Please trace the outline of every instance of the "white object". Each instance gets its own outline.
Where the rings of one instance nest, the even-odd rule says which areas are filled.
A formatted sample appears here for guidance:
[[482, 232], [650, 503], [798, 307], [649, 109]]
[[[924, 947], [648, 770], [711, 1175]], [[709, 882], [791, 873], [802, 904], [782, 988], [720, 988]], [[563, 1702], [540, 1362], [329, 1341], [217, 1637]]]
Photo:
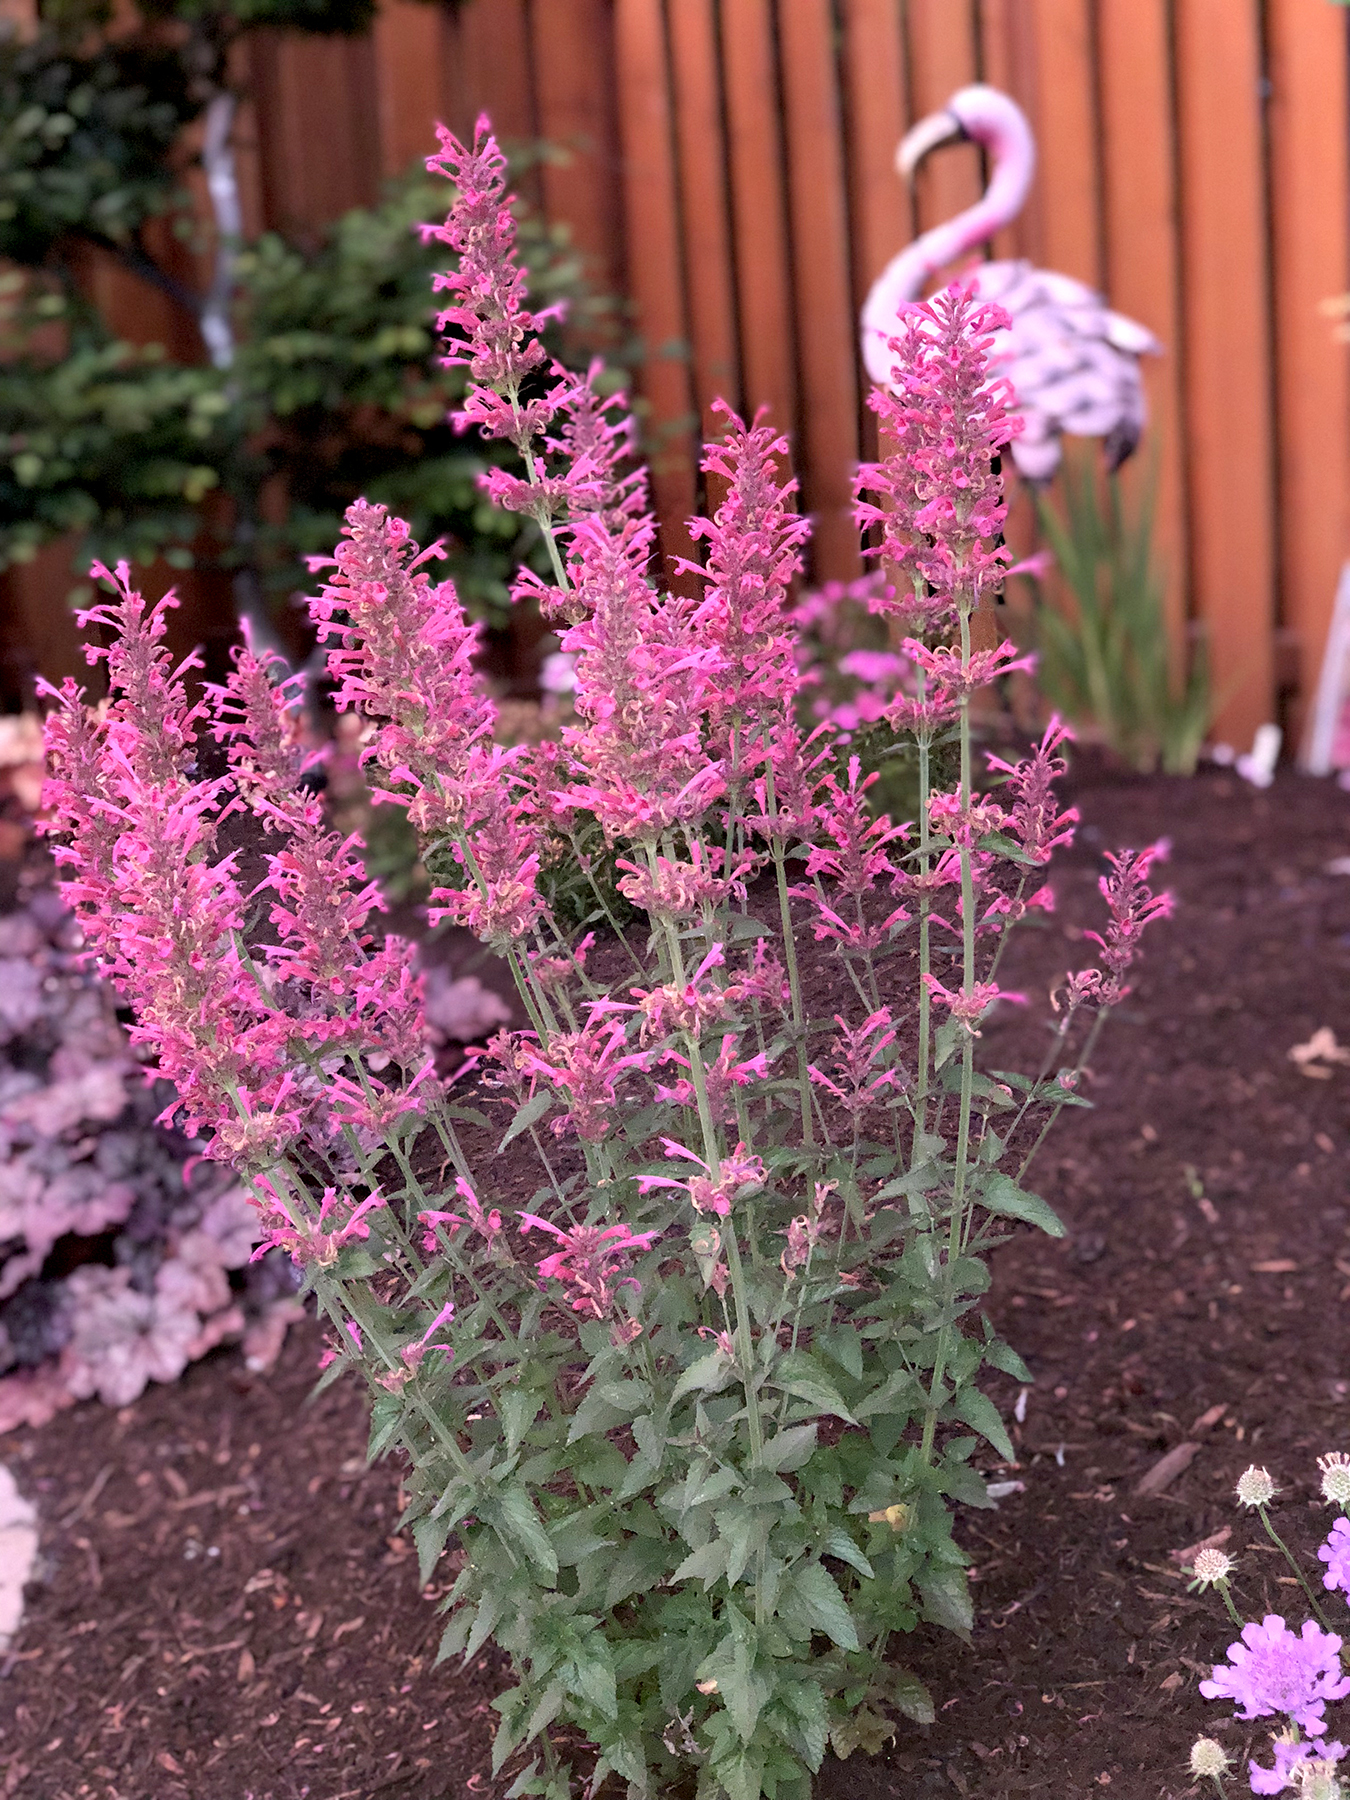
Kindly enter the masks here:
[[1272, 784], [1282, 742], [1282, 730], [1272, 722], [1258, 727], [1254, 737], [1252, 749], [1248, 754], [1238, 757], [1234, 765], [1238, 773], [1253, 786], [1264, 789]]
[[[1032, 482], [1048, 481], [1060, 464], [1060, 434], [1104, 438], [1109, 465], [1116, 468], [1135, 449], [1147, 416], [1138, 358], [1161, 353], [1162, 346], [1145, 326], [1108, 308], [1101, 296], [1078, 280], [1019, 261], [980, 262], [966, 272], [982, 301], [999, 303], [1011, 316], [1011, 325], [993, 336], [994, 369], [1010, 381], [1025, 428], [1008, 446], [1020, 475]], [[1035, 143], [1024, 113], [1007, 95], [982, 84], [959, 89], [942, 110], [915, 125], [898, 147], [897, 168], [909, 180], [922, 159], [940, 144], [960, 138], [976, 141], [989, 155], [993, 172], [980, 202], [921, 236], [888, 264], [869, 291], [861, 316], [863, 360], [874, 382], [888, 386], [894, 359], [888, 341], [903, 332], [902, 308], [920, 297], [937, 271], [984, 243], [1019, 214], [1035, 170]]]
[[1334, 603], [1333, 613], [1301, 762], [1308, 774], [1323, 775], [1331, 773], [1338, 726], [1344, 708], [1350, 700], [1350, 561], [1342, 566]]
[[0, 1654], [8, 1650], [16, 1634], [23, 1615], [24, 1588], [31, 1575], [38, 1548], [37, 1516], [34, 1507], [21, 1496], [10, 1470], [0, 1464]]

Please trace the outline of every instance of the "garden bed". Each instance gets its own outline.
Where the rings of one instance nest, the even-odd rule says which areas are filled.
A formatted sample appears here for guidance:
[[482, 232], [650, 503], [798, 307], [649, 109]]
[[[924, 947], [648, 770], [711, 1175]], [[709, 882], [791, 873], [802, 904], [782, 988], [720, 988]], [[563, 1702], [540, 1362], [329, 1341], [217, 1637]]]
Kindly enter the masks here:
[[[928, 1628], [896, 1650], [931, 1686], [939, 1716], [927, 1730], [902, 1722], [887, 1754], [826, 1765], [818, 1787], [827, 1796], [1185, 1794], [1188, 1744], [1227, 1712], [1196, 1697], [1195, 1682], [1229, 1640], [1218, 1605], [1188, 1593], [1171, 1555], [1229, 1523], [1242, 1557], [1236, 1593], [1249, 1616], [1288, 1604], [1283, 1567], [1230, 1505], [1233, 1481], [1251, 1459], [1267, 1462], [1283, 1487], [1276, 1522], [1302, 1548], [1324, 1533], [1314, 1457], [1350, 1445], [1350, 1183], [1350, 1066], [1306, 1075], [1287, 1053], [1326, 1026], [1350, 1039], [1350, 879], [1325, 867], [1350, 851], [1350, 800], [1328, 783], [1286, 775], [1263, 794], [1220, 772], [1189, 782], [1117, 778], [1086, 765], [1072, 784], [1088, 829], [1057, 868], [1058, 914], [1015, 944], [1004, 977], [1037, 1000], [1054, 976], [1087, 960], [1080, 932], [1099, 923], [1099, 850], [1171, 834], [1177, 918], [1151, 934], [1142, 971], [1096, 1055], [1093, 1113], [1071, 1112], [1049, 1142], [1034, 1182], [1071, 1226], [1061, 1243], [1023, 1234], [995, 1255], [990, 1314], [1037, 1374], [1016, 1438], [1024, 1490], [959, 1520], [957, 1536], [975, 1559], [976, 1625], [971, 1649]], [[0, 1452], [42, 1513], [41, 1561], [22, 1632], [0, 1664], [0, 1795], [49, 1800], [423, 1800], [500, 1791], [488, 1771], [495, 1664], [432, 1666], [441, 1623], [418, 1591], [415, 1555], [397, 1535], [398, 1467], [364, 1468], [365, 1400], [351, 1383], [305, 1405], [320, 1349], [316, 1330], [296, 1329], [271, 1376], [249, 1376], [237, 1351], [217, 1353], [119, 1413], [90, 1404], [0, 1441]], [[1035, 1026], [1007, 1014], [987, 1030], [985, 1064], [1023, 1065]], [[1135, 1497], [1138, 1478], [1183, 1442], [1196, 1452], [1158, 1498]]]

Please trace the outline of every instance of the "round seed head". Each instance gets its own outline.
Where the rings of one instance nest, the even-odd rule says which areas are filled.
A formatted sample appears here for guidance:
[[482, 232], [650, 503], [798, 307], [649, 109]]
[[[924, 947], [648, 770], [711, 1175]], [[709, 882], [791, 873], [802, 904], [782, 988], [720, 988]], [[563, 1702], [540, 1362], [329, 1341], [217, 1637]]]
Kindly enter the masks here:
[[1306, 1758], [1294, 1765], [1291, 1773], [1296, 1791], [1305, 1800], [1345, 1800], [1346, 1788], [1338, 1776], [1336, 1763], [1330, 1759]]
[[1201, 1589], [1227, 1581], [1235, 1565], [1232, 1559], [1222, 1551], [1214, 1548], [1204, 1548], [1196, 1554], [1192, 1567], [1195, 1583]]
[[1201, 1779], [1222, 1776], [1232, 1761], [1219, 1742], [1209, 1737], [1200, 1737], [1193, 1743], [1190, 1754], [1190, 1769], [1193, 1774]]
[[1248, 1468], [1238, 1480], [1236, 1492], [1239, 1503], [1248, 1507], [1261, 1507], [1267, 1505], [1278, 1491], [1272, 1477], [1265, 1468], [1253, 1465]]
[[1322, 1474], [1322, 1493], [1327, 1500], [1344, 1508], [1350, 1505], [1350, 1457], [1341, 1452], [1332, 1452], [1318, 1458], [1318, 1466]]

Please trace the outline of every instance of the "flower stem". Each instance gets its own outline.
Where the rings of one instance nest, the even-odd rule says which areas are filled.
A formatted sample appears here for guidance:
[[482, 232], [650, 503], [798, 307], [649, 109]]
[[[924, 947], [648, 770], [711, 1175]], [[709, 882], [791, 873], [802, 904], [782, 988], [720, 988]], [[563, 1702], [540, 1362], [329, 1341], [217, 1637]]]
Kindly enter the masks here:
[[1267, 1508], [1259, 1505], [1257, 1511], [1267, 1535], [1282, 1554], [1302, 1588], [1314, 1612], [1324, 1629], [1331, 1632], [1333, 1628], [1301, 1567], [1272, 1525]]

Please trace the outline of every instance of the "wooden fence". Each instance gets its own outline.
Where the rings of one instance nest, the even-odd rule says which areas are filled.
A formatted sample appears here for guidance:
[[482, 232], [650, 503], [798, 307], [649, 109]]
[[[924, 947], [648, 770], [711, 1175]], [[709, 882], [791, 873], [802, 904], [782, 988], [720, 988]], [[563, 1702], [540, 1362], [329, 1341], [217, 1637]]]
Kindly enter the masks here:
[[1173, 629], [1201, 622], [1225, 704], [1220, 731], [1246, 744], [1256, 724], [1281, 712], [1296, 736], [1318, 669], [1339, 565], [1350, 546], [1350, 356], [1318, 304], [1350, 287], [1350, 130], [1345, 9], [1326, 0], [465, 0], [450, 8], [387, 0], [371, 38], [354, 41], [255, 39], [245, 72], [252, 96], [238, 133], [251, 222], [304, 231], [375, 195], [380, 179], [431, 149], [434, 117], [465, 131], [483, 108], [506, 140], [543, 140], [568, 153], [538, 169], [535, 198], [571, 229], [599, 284], [630, 296], [647, 351], [638, 379], [647, 405], [665, 547], [681, 548], [679, 521], [695, 505], [697, 446], [716, 396], [769, 413], [790, 434], [805, 507], [815, 516], [815, 575], [845, 577], [859, 568], [849, 505], [850, 466], [870, 448], [854, 322], [870, 280], [910, 236], [974, 200], [983, 176], [974, 146], [939, 152], [907, 195], [893, 171], [894, 147], [907, 126], [977, 78], [1010, 91], [1028, 111], [1041, 148], [1037, 184], [1024, 214], [993, 248], [1090, 281], [1159, 336], [1168, 354], [1147, 372], [1153, 422], [1132, 480], [1154, 468]]

